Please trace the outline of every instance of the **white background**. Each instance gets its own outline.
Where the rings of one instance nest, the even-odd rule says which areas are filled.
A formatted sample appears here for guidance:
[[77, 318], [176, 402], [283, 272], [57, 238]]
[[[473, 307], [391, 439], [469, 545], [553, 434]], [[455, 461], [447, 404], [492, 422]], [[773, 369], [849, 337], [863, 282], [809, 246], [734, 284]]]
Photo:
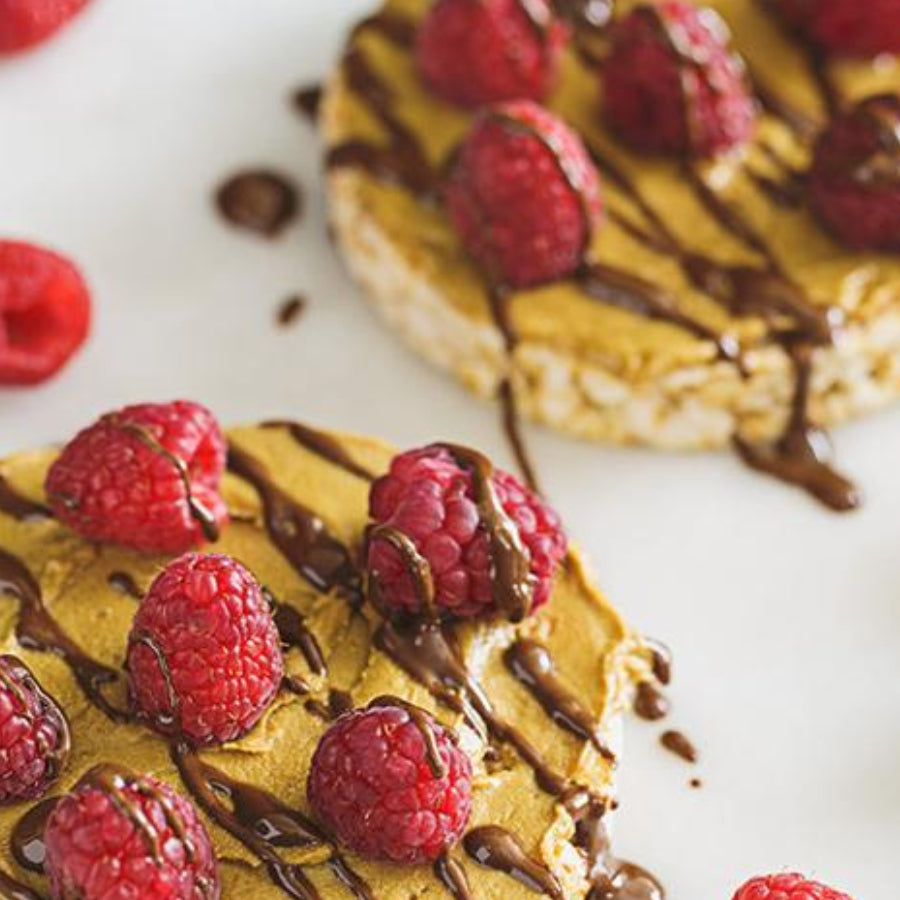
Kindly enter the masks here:
[[[321, 77], [333, 62], [347, 26], [370, 6], [366, 0], [99, 0], [57, 41], [20, 60], [0, 64], [0, 236], [30, 239], [57, 247], [79, 261], [95, 292], [96, 329], [88, 348], [58, 380], [40, 390], [0, 391], [0, 454], [64, 438], [104, 410], [135, 400], [189, 397], [206, 402], [228, 423], [280, 415], [383, 436], [403, 446], [446, 437], [478, 445], [508, 462], [495, 412], [419, 361], [372, 316], [326, 240], [317, 144], [313, 131], [287, 104], [291, 89]], [[799, 867], [865, 900], [895, 900], [900, 869], [900, 414], [894, 412], [838, 432], [841, 463], [869, 493], [865, 511], [843, 518], [827, 512], [796, 492], [743, 470], [729, 455], [676, 456], [581, 445], [539, 430], [528, 433], [548, 491], [594, 562], [602, 583], [634, 625], [670, 643], [676, 652], [675, 710], [669, 724], [684, 729], [700, 746], [702, 791], [687, 787], [694, 770], [657, 746], [659, 727], [632, 722], [622, 774], [618, 849], [661, 874], [673, 900], [727, 900], [746, 877], [763, 871]], [[275, 164], [308, 187], [307, 217], [273, 244], [227, 229], [212, 212], [209, 193], [220, 178], [247, 164]], [[283, 297], [297, 289], [309, 293], [310, 309], [290, 331], [274, 328], [274, 308]]]

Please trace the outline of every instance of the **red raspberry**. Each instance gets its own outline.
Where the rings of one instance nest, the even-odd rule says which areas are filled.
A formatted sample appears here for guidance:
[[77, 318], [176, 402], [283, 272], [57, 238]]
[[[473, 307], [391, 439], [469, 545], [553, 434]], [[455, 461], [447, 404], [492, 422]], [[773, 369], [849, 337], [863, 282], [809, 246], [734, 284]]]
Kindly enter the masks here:
[[37, 799], [42, 796], [57, 779], [68, 758], [70, 746], [70, 734], [66, 718], [55, 700], [44, 692], [28, 668], [16, 657], [5, 655], [0, 657], [0, 803]]
[[472, 108], [513, 99], [543, 100], [553, 86], [560, 51], [568, 35], [568, 29], [555, 15], [546, 0], [438, 0], [419, 29], [415, 53], [417, 65], [422, 78], [428, 87], [448, 102], [466, 108]]
[[865, 100], [853, 109], [838, 116], [819, 140], [810, 176], [810, 197], [817, 215], [836, 236], [853, 249], [900, 251], [900, 98], [892, 95], [879, 95]]
[[781, 874], [754, 878], [737, 891], [733, 900], [853, 900], [848, 895], [809, 880], [798, 874]]
[[606, 116], [624, 140], [643, 152], [708, 157], [745, 143], [753, 134], [758, 108], [748, 86], [742, 60], [728, 49], [729, 29], [712, 9], [696, 7], [682, 0], [667, 0], [657, 5], [640, 5], [621, 21], [614, 30], [612, 51], [603, 71]]
[[[0, 385], [23, 385], [40, 383], [59, 371], [86, 339], [90, 328], [91, 307], [89, 292], [80, 274], [71, 262], [47, 250], [20, 242], [0, 241]], [[0, 34], [3, 27], [2, 0], [0, 0]]]
[[129, 638], [128, 665], [130, 694], [133, 706], [160, 733], [183, 736], [196, 745], [211, 745], [238, 739], [253, 728], [275, 697], [284, 673], [278, 633], [268, 604], [255, 577], [237, 561], [224, 555], [203, 555], [191, 553], [171, 562], [156, 579], [139, 606]]
[[100, 766], [83, 777], [72, 792], [61, 800], [49, 817], [44, 835], [46, 850], [45, 870], [50, 880], [52, 897], [61, 900], [77, 897], [81, 900], [218, 900], [220, 893], [217, 865], [210, 839], [192, 804], [164, 783], [150, 777], [135, 775], [111, 766]]
[[[473, 491], [472, 473], [462, 468], [447, 449], [433, 446], [406, 452], [393, 460], [388, 474], [374, 483], [370, 497], [370, 513], [377, 523], [386, 523], [409, 537], [429, 565], [434, 583], [436, 606], [450, 616], [466, 618], [495, 612], [490, 538], [482, 526]], [[568, 546], [558, 515], [510, 474], [496, 469], [490, 481], [503, 509], [518, 531], [519, 537], [530, 558], [529, 566], [533, 592], [532, 613], [549, 600], [554, 572]], [[393, 610], [421, 614], [420, 601], [412, 579], [395, 547], [385, 539], [372, 538], [368, 553], [368, 569], [377, 588], [381, 604]]]
[[578, 269], [600, 214], [600, 187], [598, 175], [579, 137], [549, 112], [527, 100], [494, 107], [481, 115], [463, 144], [444, 192], [448, 213], [465, 246], [494, 280], [512, 287], [527, 287], [569, 276]]
[[144, 552], [177, 553], [217, 536], [219, 528], [227, 519], [227, 509], [218, 492], [225, 464], [226, 446], [222, 432], [210, 411], [194, 402], [178, 401], [172, 403], [135, 405], [106, 415], [71, 440], [49, 471], [45, 486], [54, 512], [59, 519], [88, 540], [120, 544]]
[[363, 857], [397, 863], [416, 864], [433, 861], [459, 840], [470, 816], [472, 767], [467, 755], [457, 746], [455, 736], [422, 710], [387, 698], [375, 701], [367, 710], [347, 713], [327, 730], [314, 753], [307, 787], [308, 799], [317, 816], [340, 841]]
[[885, 53], [900, 54], [900, 2], [896, 0], [791, 0], [776, 0], [786, 19], [798, 28], [822, 49], [836, 54], [869, 57]]
[[10, 53], [29, 48], [46, 40], [71, 19], [87, 4], [88, 0], [0, 0], [0, 53]]

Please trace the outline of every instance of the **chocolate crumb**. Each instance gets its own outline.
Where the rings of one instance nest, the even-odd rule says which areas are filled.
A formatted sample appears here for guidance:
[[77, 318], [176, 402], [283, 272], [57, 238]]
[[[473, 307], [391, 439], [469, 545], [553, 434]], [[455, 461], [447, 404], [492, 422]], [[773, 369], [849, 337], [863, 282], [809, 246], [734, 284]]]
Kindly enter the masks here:
[[667, 731], [662, 734], [660, 740], [663, 746], [670, 751], [688, 762], [693, 763], [697, 762], [699, 755], [695, 747], [685, 735], [677, 731]]
[[255, 232], [268, 238], [275, 238], [300, 212], [302, 204], [300, 191], [288, 178], [271, 170], [248, 170], [237, 174], [228, 179], [217, 189], [215, 197], [217, 207], [222, 216], [233, 226]]
[[292, 99], [293, 104], [297, 110], [301, 112], [307, 119], [313, 122], [317, 120], [320, 108], [323, 92], [322, 86], [318, 84], [313, 84], [300, 89], [294, 92]]
[[297, 294], [289, 297], [280, 304], [277, 310], [276, 319], [278, 326], [282, 328], [287, 328], [294, 324], [299, 317], [304, 313], [308, 304], [307, 297]]

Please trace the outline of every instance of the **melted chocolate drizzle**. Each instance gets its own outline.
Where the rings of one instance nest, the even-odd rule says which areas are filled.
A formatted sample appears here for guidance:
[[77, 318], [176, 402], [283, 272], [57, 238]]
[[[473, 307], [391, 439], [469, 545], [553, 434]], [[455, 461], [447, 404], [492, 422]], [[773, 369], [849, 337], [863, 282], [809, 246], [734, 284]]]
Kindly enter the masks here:
[[123, 571], [114, 571], [108, 575], [107, 581], [111, 588], [121, 594], [132, 598], [139, 601], [143, 599], [143, 593], [132, 575]]
[[46, 854], [44, 839], [45, 826], [49, 817], [60, 801], [60, 797], [52, 797], [41, 801], [26, 813], [16, 824], [12, 832], [10, 840], [12, 853], [18, 864], [24, 869], [37, 873], [42, 873]]
[[[431, 567], [428, 561], [419, 551], [414, 541], [406, 533], [387, 523], [381, 523], [370, 528], [367, 535], [367, 546], [371, 547], [374, 542], [383, 541], [390, 545], [398, 554], [412, 584], [418, 604], [418, 609], [428, 621], [434, 622], [439, 619], [439, 611], [435, 602], [435, 587]], [[372, 567], [369, 571], [368, 590], [369, 598], [383, 615], [389, 611], [381, 601], [381, 585], [378, 571]]]
[[266, 170], [253, 170], [238, 173], [226, 180], [218, 189], [215, 196], [216, 205], [221, 215], [233, 226], [254, 232], [268, 238], [275, 238], [295, 219], [302, 206], [300, 191], [286, 178], [277, 172]]
[[44, 605], [40, 586], [21, 560], [0, 548], [0, 596], [6, 593], [20, 602], [20, 613], [16, 628], [16, 636], [20, 644], [27, 649], [53, 653], [65, 661], [82, 690], [91, 702], [114, 722], [123, 723], [129, 720], [128, 715], [110, 704], [103, 695], [102, 688], [120, 681], [120, 673], [94, 660], [71, 640], [52, 617]]
[[233, 444], [228, 448], [228, 470], [250, 483], [258, 493], [262, 504], [264, 523], [271, 540], [297, 572], [317, 590], [324, 593], [335, 590], [356, 606], [362, 602], [360, 575], [347, 548], [331, 534], [323, 520], [310, 509], [292, 498], [272, 481], [266, 466]]
[[698, 751], [690, 740], [682, 733], [678, 731], [671, 730], [664, 732], [661, 736], [660, 741], [663, 747], [688, 762], [692, 763], [696, 763], [699, 757]]
[[2, 475], [0, 475], [0, 513], [7, 515], [20, 522], [38, 522], [52, 518], [52, 511], [43, 504], [35, 502], [18, 493]]
[[352, 475], [369, 482], [374, 481], [376, 476], [373, 472], [353, 459], [337, 440], [328, 434], [295, 421], [272, 421], [264, 423], [261, 427], [271, 429], [285, 429], [299, 445]]
[[47, 900], [46, 896], [39, 893], [14, 879], [6, 873], [0, 870], [0, 894], [7, 900]]
[[645, 681], [638, 684], [635, 696], [634, 711], [639, 717], [648, 721], [657, 721], [666, 717], [670, 711], [670, 704], [668, 700], [652, 682]]
[[557, 900], [564, 900], [564, 895], [560, 884], [550, 870], [530, 857], [513, 834], [498, 826], [487, 826], [468, 831], [463, 840], [463, 845], [468, 855], [482, 866], [503, 872], [536, 893], [546, 895]]
[[474, 900], [465, 870], [461, 863], [445, 851], [432, 866], [434, 875], [456, 900]]
[[304, 704], [306, 710], [326, 722], [331, 722], [354, 709], [352, 697], [348, 692], [333, 688], [328, 691], [327, 705], [319, 700], [311, 699]]
[[517, 641], [506, 650], [503, 661], [517, 680], [526, 686], [555, 723], [583, 740], [589, 741], [607, 761], [614, 761], [615, 757], [600, 735], [599, 723], [586, 707], [562, 682], [556, 672], [554, 662], [548, 649], [536, 641], [524, 639]]
[[[425, 757], [434, 778], [439, 780], [445, 778], [447, 774], [447, 768], [438, 745], [436, 732], [430, 715], [424, 710], [414, 704], [395, 696], [385, 695], [372, 700], [368, 705], [369, 709], [381, 707], [395, 707], [405, 712], [421, 736], [425, 750]], [[447, 734], [453, 735], [448, 729]]]
[[324, 655], [320, 645], [314, 633], [307, 627], [305, 617], [293, 607], [274, 600], [274, 620], [282, 644], [286, 647], [295, 647], [299, 649], [311, 671], [315, 674], [323, 677], [327, 675], [328, 671]]

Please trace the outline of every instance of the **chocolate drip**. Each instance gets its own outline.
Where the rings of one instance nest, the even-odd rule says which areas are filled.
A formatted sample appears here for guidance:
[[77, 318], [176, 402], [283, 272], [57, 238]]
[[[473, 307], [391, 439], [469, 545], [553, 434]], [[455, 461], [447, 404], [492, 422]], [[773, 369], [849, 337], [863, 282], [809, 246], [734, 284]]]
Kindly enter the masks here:
[[504, 431], [511, 449], [519, 471], [528, 487], [539, 496], [542, 492], [536, 470], [527, 448], [521, 428], [521, 419], [512, 382], [509, 378], [505, 378], [500, 385], [498, 393], [502, 414]]
[[352, 31], [351, 42], [367, 31], [376, 33], [401, 49], [410, 49], [414, 44], [418, 29], [417, 21], [394, 10], [385, 9], [359, 22]]
[[48, 900], [44, 895], [40, 894], [27, 886], [17, 881], [0, 869], [0, 895], [6, 900]]
[[277, 324], [282, 328], [287, 328], [294, 324], [299, 317], [304, 313], [308, 304], [307, 297], [298, 294], [290, 297], [283, 301], [278, 308], [276, 318]]
[[677, 755], [686, 761], [692, 763], [696, 763], [699, 757], [698, 751], [689, 739], [681, 732], [671, 730], [663, 733], [660, 739], [661, 744], [671, 752]]
[[372, 471], [354, 460], [338, 441], [326, 433], [295, 421], [269, 421], [260, 426], [269, 429], [285, 429], [296, 442], [307, 450], [317, 455], [350, 474], [366, 481], [374, 481], [376, 476]]
[[92, 659], [68, 637], [49, 613], [44, 605], [40, 587], [32, 574], [19, 559], [0, 549], [0, 595], [9, 594], [20, 602], [20, 612], [15, 634], [22, 646], [31, 650], [54, 653], [65, 661], [85, 695], [115, 723], [129, 722], [128, 714], [114, 707], [103, 697], [102, 688], [119, 681], [121, 673]]
[[210, 542], [216, 542], [220, 535], [219, 525], [214, 515], [194, 494], [188, 462], [163, 446], [149, 430], [139, 425], [123, 421], [115, 414], [105, 418], [109, 424], [134, 437], [152, 452], [164, 458], [174, 466], [184, 486], [186, 499], [191, 516], [199, 525], [206, 540]]
[[788, 426], [783, 436], [771, 446], [754, 445], [737, 436], [734, 442], [739, 455], [747, 465], [795, 486], [801, 487], [834, 511], [841, 512], [854, 510], [862, 504], [862, 496], [857, 486], [832, 468], [833, 451], [828, 433], [809, 422], [808, 412], [812, 349], [802, 345], [790, 348], [792, 361], [797, 371], [795, 394]]
[[0, 513], [11, 517], [19, 522], [37, 522], [52, 518], [52, 511], [43, 504], [32, 501], [15, 491], [6, 479], [0, 474]]
[[296, 90], [292, 97], [292, 101], [295, 108], [309, 120], [313, 122], [317, 122], [323, 95], [323, 88], [321, 84], [313, 84]]
[[605, 759], [614, 762], [615, 756], [600, 736], [600, 727], [595, 718], [576, 696], [564, 685], [557, 674], [554, 662], [548, 649], [536, 641], [523, 639], [511, 645], [504, 654], [504, 662], [515, 678], [527, 687], [543, 708], [556, 724], [580, 738], [590, 742]]
[[265, 526], [273, 543], [301, 576], [320, 592], [325, 593], [336, 590], [354, 604], [361, 604], [361, 578], [348, 549], [330, 533], [324, 521], [307, 507], [292, 498], [271, 480], [267, 469], [262, 463], [232, 444], [229, 448], [228, 465], [229, 471], [249, 482], [256, 490], [262, 503]]
[[526, 764], [530, 766], [541, 789], [555, 796], [562, 796], [572, 786], [566, 778], [553, 770], [524, 734], [497, 714], [482, 687], [466, 668], [455, 646], [450, 632], [435, 624], [423, 623], [398, 624], [389, 621], [382, 624], [375, 635], [375, 645], [412, 677], [426, 688], [438, 701], [464, 716], [477, 731], [485, 729], [494, 740], [512, 746]]
[[107, 581], [111, 588], [119, 593], [140, 601], [143, 597], [143, 593], [133, 577], [129, 573], [122, 571], [114, 571], [108, 575]]
[[772, 177], [753, 170], [748, 170], [748, 174], [757, 186], [761, 190], [777, 205], [786, 208], [798, 208], [804, 205], [806, 198], [806, 174], [789, 167], [768, 143], [760, 142], [759, 148], [769, 161], [780, 173], [779, 177]]
[[560, 884], [550, 870], [530, 857], [513, 834], [498, 826], [486, 826], [471, 831], [464, 836], [463, 844], [467, 854], [482, 866], [500, 871], [505, 873], [535, 893], [547, 895], [555, 900], [564, 900], [564, 895]]
[[672, 654], [670, 649], [665, 645], [657, 640], [645, 639], [645, 643], [650, 647], [652, 672], [659, 683], [665, 686], [671, 684], [672, 674]]
[[638, 684], [634, 704], [634, 711], [641, 718], [650, 721], [657, 721], [663, 719], [670, 712], [670, 705], [668, 700], [653, 683], [646, 681]]
[[433, 866], [434, 875], [456, 900], [474, 900], [465, 870], [461, 863], [445, 852], [438, 859]]
[[294, 220], [301, 208], [301, 196], [297, 188], [281, 174], [268, 170], [252, 170], [238, 173], [225, 181], [216, 191], [215, 200], [220, 213], [231, 225], [254, 232], [266, 238], [275, 238]]
[[[439, 611], [435, 602], [435, 588], [430, 563], [419, 551], [414, 541], [405, 533], [385, 522], [369, 529], [367, 536], [367, 546], [371, 548], [372, 544], [377, 541], [385, 541], [397, 552], [412, 584], [419, 605], [418, 609], [426, 619], [433, 622], [439, 619]], [[381, 599], [380, 575], [373, 568], [369, 573], [369, 596], [376, 608], [385, 612]]]
[[532, 604], [533, 580], [530, 571], [530, 554], [522, 541], [518, 528], [504, 510], [493, 485], [493, 465], [486, 457], [472, 449], [452, 444], [438, 444], [450, 454], [460, 467], [470, 471], [472, 478], [472, 489], [479, 513], [481, 525], [489, 536], [492, 565], [493, 598], [497, 608], [506, 614], [510, 621], [519, 622], [529, 613]]
[[664, 900], [665, 893], [659, 881], [646, 870], [632, 863], [621, 860], [612, 855], [605, 818], [605, 805], [597, 799], [583, 793], [575, 793], [566, 798], [566, 807], [576, 824], [575, 845], [582, 850], [586, 858], [590, 888], [587, 900]]
[[327, 705], [316, 699], [311, 699], [305, 703], [306, 710], [326, 722], [331, 722], [354, 709], [352, 697], [348, 692], [337, 689], [331, 689], [328, 694], [328, 700]]
[[[277, 850], [284, 848], [306, 848], [330, 844], [324, 834], [305, 816], [262, 789], [237, 781], [205, 762], [185, 744], [172, 744], [172, 758], [184, 782], [199, 804], [214, 821], [238, 840], [264, 864], [273, 883], [295, 900], [318, 900], [319, 895], [300, 865], [286, 863]], [[365, 882], [348, 867], [336, 849], [332, 848], [332, 857], [328, 865], [339, 879], [350, 888], [359, 900], [373, 900], [373, 896]]]
[[44, 838], [44, 830], [49, 817], [60, 801], [59, 796], [42, 800], [19, 819], [13, 829], [10, 840], [11, 851], [18, 864], [26, 870], [42, 874], [46, 853]]
[[430, 716], [426, 711], [411, 703], [395, 696], [385, 695], [372, 700], [369, 704], [369, 708], [386, 707], [396, 707], [406, 712], [410, 720], [421, 736], [425, 749], [425, 756], [432, 774], [434, 778], [439, 780], [445, 778], [447, 774], [446, 764], [440, 753], [435, 728]]
[[286, 604], [275, 601], [274, 618], [281, 642], [285, 647], [295, 647], [300, 650], [310, 669], [314, 674], [324, 677], [328, 672], [327, 665], [320, 645], [315, 635], [306, 625], [305, 618], [298, 610]]

